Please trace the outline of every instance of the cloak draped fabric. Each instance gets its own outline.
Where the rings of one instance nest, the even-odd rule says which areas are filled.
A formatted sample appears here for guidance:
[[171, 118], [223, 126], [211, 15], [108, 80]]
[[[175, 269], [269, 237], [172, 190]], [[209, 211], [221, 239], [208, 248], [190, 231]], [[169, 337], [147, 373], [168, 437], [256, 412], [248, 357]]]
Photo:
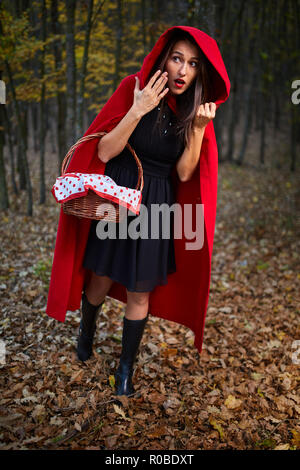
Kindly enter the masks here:
[[[185, 249], [192, 240], [185, 238], [184, 229], [181, 238], [174, 238], [176, 262], [176, 272], [169, 274], [167, 285], [158, 285], [150, 292], [149, 303], [149, 314], [178, 323], [190, 328], [195, 334], [194, 345], [201, 354], [202, 348], [205, 320], [209, 296], [212, 255], [215, 225], [217, 199], [218, 153], [213, 123], [211, 120], [205, 130], [199, 161], [191, 179], [185, 182], [179, 180], [175, 166], [172, 172], [176, 202], [183, 208], [185, 204], [204, 204], [204, 242], [201, 249]], [[51, 317], [64, 322], [68, 310], [73, 311], [79, 309], [83, 289], [89, 279], [90, 271], [83, 267], [83, 260], [92, 220], [65, 214], [61, 207], [52, 267], [46, 312]], [[175, 29], [184, 30], [192, 36], [213, 67], [212, 85], [216, 96], [213, 100], [218, 108], [229, 96], [230, 84], [226, 69], [216, 41], [205, 33], [194, 27], [182, 26], [172, 26], [159, 37], [151, 52], [145, 58], [141, 69], [136, 73], [125, 77], [94, 120], [84, 135], [102, 131], [110, 132], [127, 113], [133, 103], [135, 80], [135, 76], [139, 77], [141, 90], [146, 85], [149, 74], [162, 49]], [[97, 155], [98, 138], [82, 143], [75, 151], [66, 171], [98, 174], [103, 175], [105, 171], [105, 163], [101, 162]], [[114, 280], [107, 296], [125, 303], [127, 302], [126, 287]], [[168, 105], [176, 114], [176, 98], [168, 93], [166, 97]], [[196, 213], [195, 206], [192, 214]]]

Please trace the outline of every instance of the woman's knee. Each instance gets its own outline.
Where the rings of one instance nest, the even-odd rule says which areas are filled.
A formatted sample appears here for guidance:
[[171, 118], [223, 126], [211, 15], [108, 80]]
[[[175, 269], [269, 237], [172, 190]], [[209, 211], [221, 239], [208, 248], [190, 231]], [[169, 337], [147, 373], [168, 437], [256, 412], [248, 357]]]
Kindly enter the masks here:
[[86, 289], [86, 294], [90, 302], [94, 304], [98, 304], [102, 302], [105, 298], [113, 282], [109, 277], [105, 276], [98, 276], [93, 272], [88, 285]]
[[149, 293], [131, 292], [127, 290], [127, 303], [126, 308], [125, 317], [130, 320], [137, 320], [144, 319], [148, 312], [149, 304]]
[[149, 302], [149, 292], [132, 292], [127, 290], [127, 303], [129, 304], [133, 304], [139, 306], [147, 306]]

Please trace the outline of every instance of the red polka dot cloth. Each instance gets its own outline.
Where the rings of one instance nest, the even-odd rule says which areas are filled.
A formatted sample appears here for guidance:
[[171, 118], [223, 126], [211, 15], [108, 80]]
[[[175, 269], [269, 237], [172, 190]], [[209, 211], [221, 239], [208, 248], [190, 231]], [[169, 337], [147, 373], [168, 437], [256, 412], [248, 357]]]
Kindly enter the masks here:
[[113, 179], [106, 175], [100, 174], [68, 173], [66, 173], [62, 176], [58, 177], [51, 191], [55, 199], [59, 203], [63, 203], [71, 199], [81, 197], [87, 194], [89, 189], [93, 191], [100, 196], [127, 208], [135, 214], [139, 214], [140, 206], [142, 198], [142, 192], [138, 190], [122, 186], [118, 186]]

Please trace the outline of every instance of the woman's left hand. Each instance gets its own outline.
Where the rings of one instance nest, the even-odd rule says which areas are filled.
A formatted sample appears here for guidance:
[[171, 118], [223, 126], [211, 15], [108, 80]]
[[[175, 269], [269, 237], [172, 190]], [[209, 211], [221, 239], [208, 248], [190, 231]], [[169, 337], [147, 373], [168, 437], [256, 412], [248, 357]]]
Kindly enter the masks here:
[[193, 121], [193, 128], [199, 129], [203, 129], [215, 116], [216, 110], [216, 105], [214, 102], [206, 103], [204, 103], [199, 106]]

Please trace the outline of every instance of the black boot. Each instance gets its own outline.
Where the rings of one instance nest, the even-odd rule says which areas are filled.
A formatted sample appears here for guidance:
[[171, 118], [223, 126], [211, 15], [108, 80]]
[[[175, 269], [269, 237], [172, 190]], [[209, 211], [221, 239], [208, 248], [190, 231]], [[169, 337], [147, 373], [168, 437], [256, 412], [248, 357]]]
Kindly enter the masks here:
[[79, 332], [77, 349], [77, 353], [79, 360], [84, 361], [88, 360], [92, 354], [92, 347], [94, 336], [96, 329], [96, 322], [100, 311], [104, 301], [99, 305], [94, 305], [89, 302], [85, 293], [83, 291], [82, 300], [82, 316], [79, 328]]
[[129, 320], [124, 315], [123, 320], [122, 349], [119, 366], [115, 374], [116, 395], [130, 395], [134, 393], [134, 388], [132, 384], [133, 366], [144, 330], [149, 314], [145, 318], [140, 320]]

